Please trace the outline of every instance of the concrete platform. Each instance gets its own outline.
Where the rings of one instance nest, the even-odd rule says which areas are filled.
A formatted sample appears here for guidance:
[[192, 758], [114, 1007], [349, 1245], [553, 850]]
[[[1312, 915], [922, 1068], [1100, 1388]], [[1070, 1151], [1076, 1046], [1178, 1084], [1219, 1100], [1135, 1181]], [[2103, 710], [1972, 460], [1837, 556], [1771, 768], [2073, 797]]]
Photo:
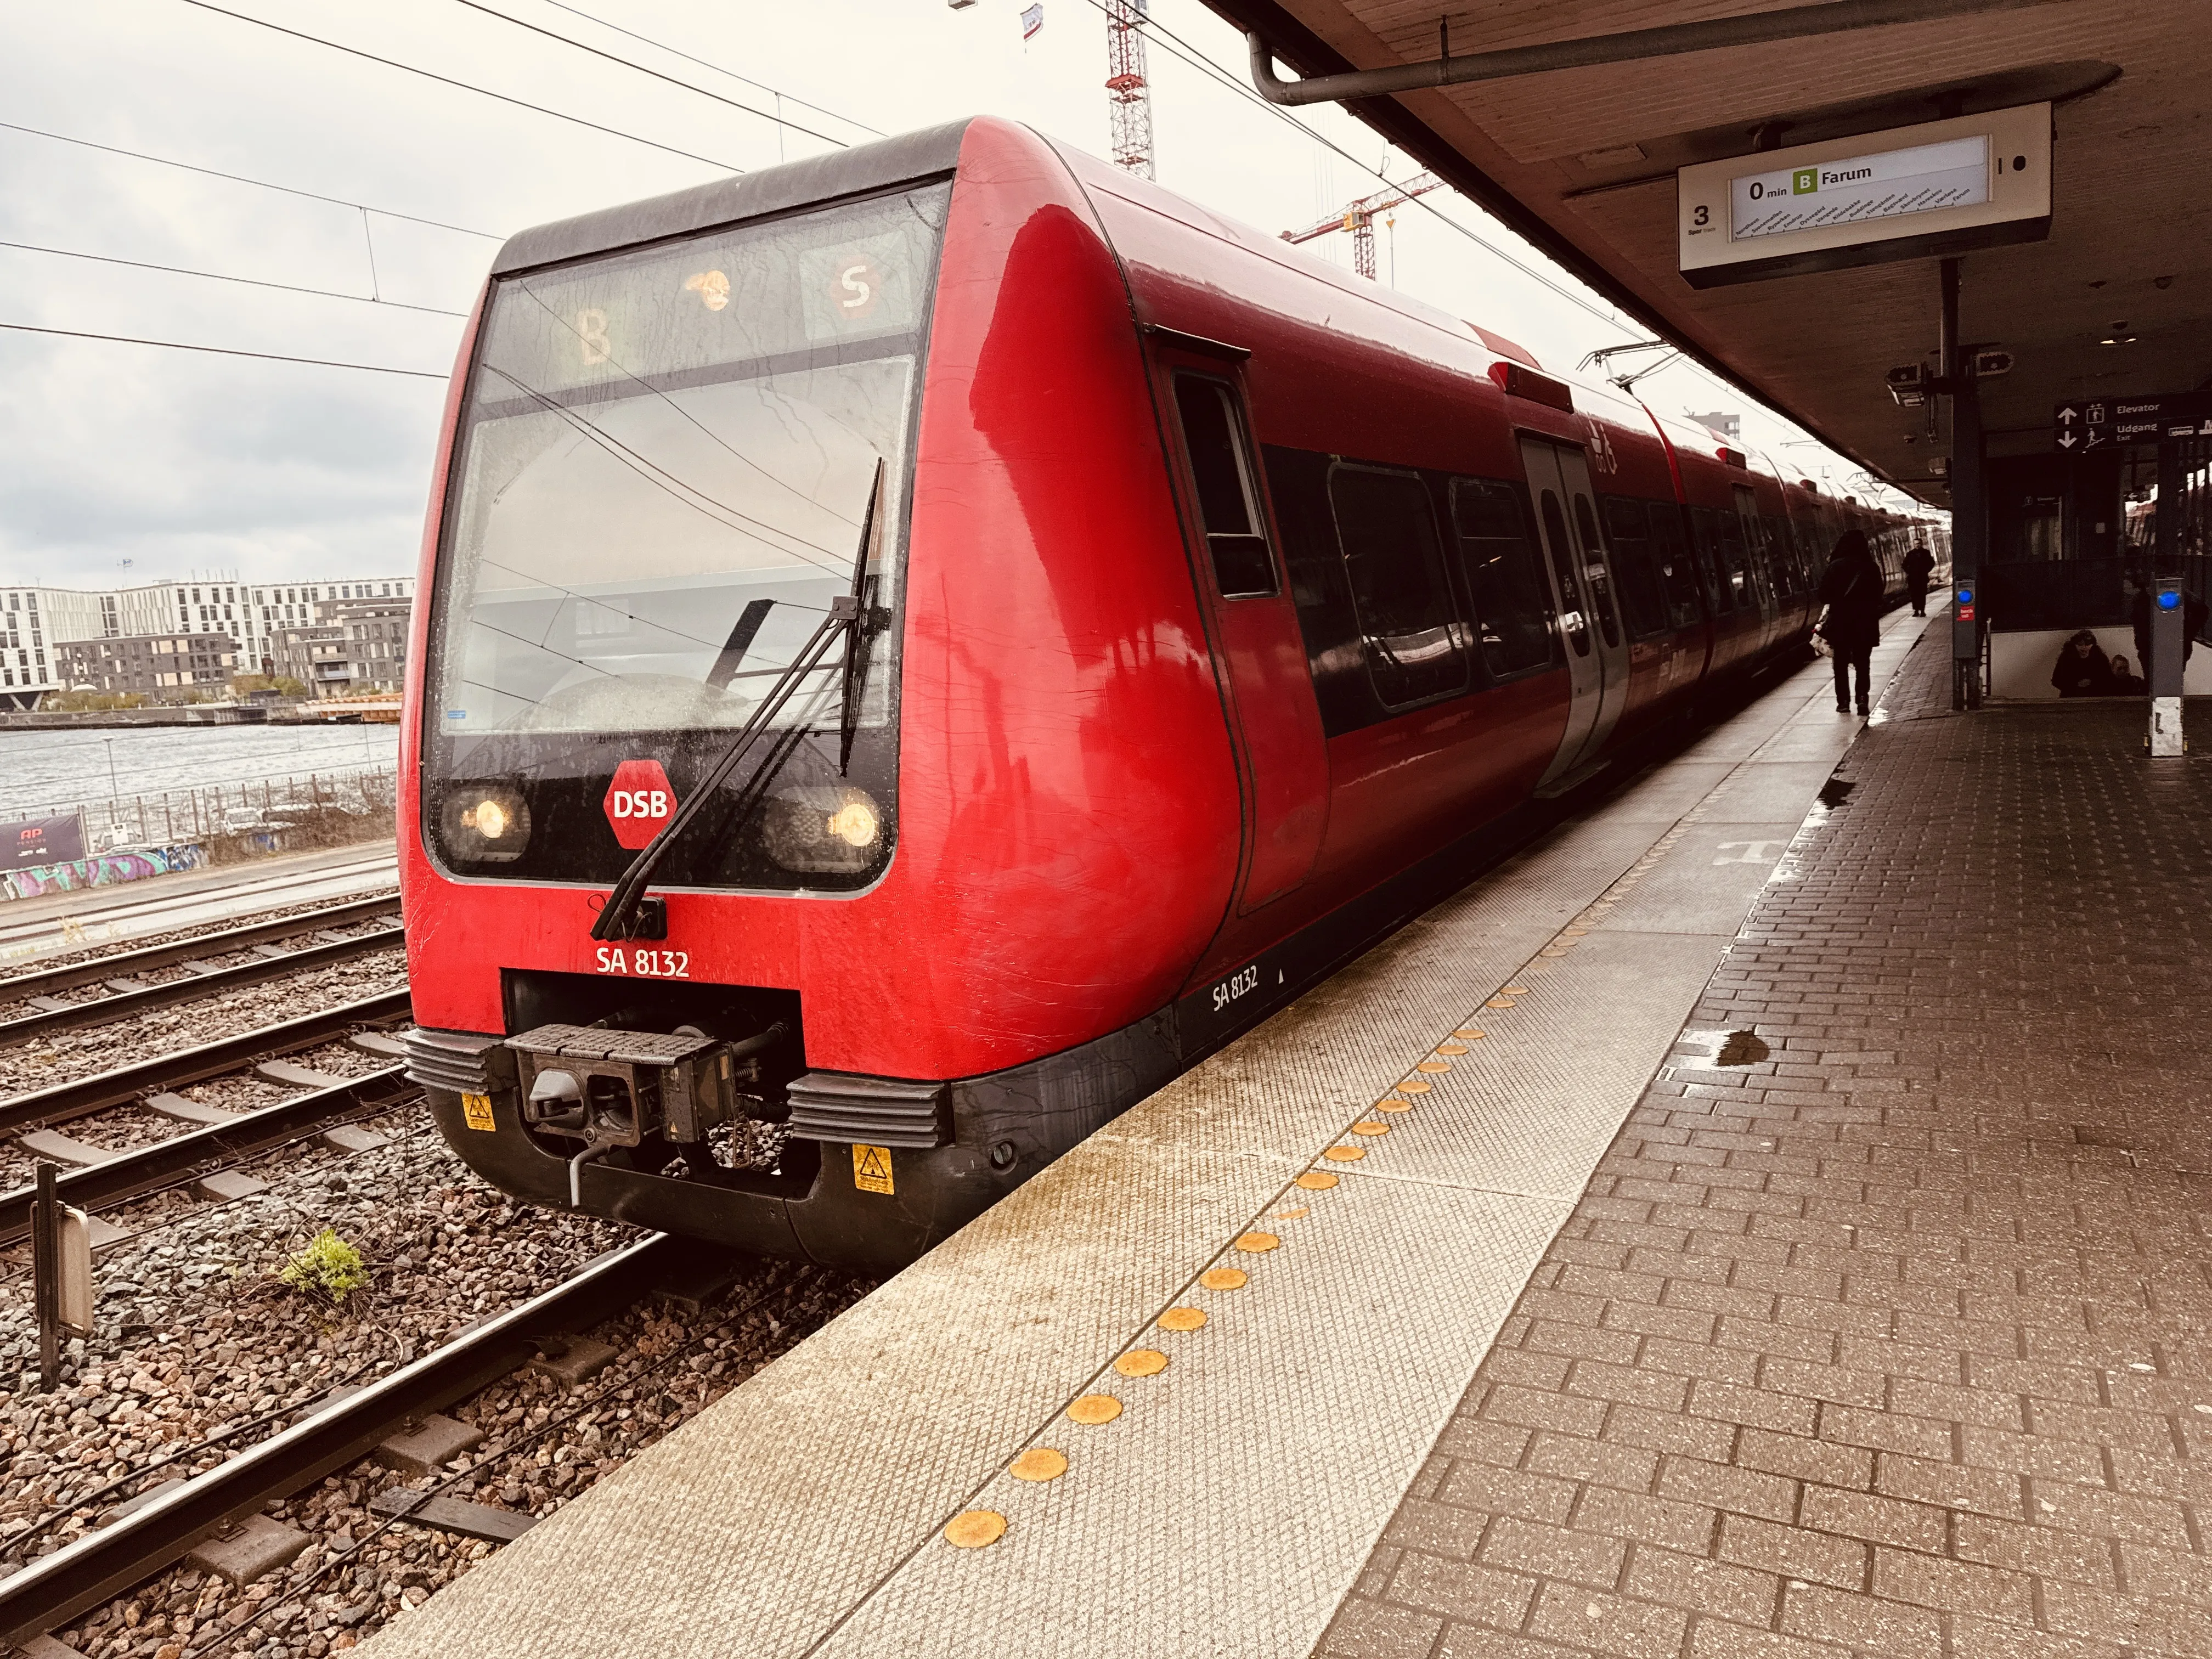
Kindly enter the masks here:
[[[1510, 860], [1079, 1147], [938, 1250], [373, 1642], [377, 1655], [642, 1657], [739, 1641], [747, 1655], [1277, 1655], [1304, 1659], [1324, 1639], [1510, 1315], [1774, 876], [1794, 876], [1792, 841], [1862, 723], [1835, 714], [1825, 663], [1796, 676], [1592, 815]], [[1896, 616], [1875, 665], [1893, 672], [1922, 624]], [[947, 1525], [980, 1513], [981, 1547], [957, 1547]], [[1070, 1407], [1097, 1395], [1121, 1407], [1102, 1424]]]

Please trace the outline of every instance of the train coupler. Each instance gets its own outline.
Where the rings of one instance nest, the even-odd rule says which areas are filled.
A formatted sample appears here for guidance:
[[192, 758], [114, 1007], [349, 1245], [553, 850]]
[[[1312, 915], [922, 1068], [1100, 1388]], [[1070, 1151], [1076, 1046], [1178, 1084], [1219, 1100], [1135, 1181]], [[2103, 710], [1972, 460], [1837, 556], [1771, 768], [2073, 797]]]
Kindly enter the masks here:
[[747, 1070], [736, 1046], [695, 1032], [666, 1034], [550, 1024], [507, 1039], [505, 1046], [516, 1053], [524, 1121], [532, 1130], [584, 1141], [592, 1156], [618, 1146], [635, 1148], [655, 1135], [679, 1144], [704, 1140], [709, 1129], [742, 1115], [738, 1089]]

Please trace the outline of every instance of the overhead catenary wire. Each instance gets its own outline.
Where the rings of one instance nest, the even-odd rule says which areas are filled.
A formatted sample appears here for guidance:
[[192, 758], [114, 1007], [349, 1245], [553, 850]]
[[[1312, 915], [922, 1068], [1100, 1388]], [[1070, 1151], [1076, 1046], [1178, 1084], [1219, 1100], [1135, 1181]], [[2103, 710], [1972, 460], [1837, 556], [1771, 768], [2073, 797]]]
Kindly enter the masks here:
[[495, 9], [477, 0], [453, 0], [455, 3], [687, 91], [842, 148], [848, 147], [848, 142], [727, 97]]
[[810, 110], [880, 138], [890, 136], [881, 130], [773, 87], [641, 33], [557, 0], [544, 0], [550, 6], [720, 74], [767, 92], [782, 102], [788, 102]]
[[145, 153], [0, 120], [0, 128], [64, 143], [342, 206], [384, 217], [401, 220], [485, 240], [505, 241], [504, 234], [486, 232], [419, 216], [371, 206], [349, 199]]
[[0, 240], [0, 247], [212, 280], [308, 295], [331, 298], [453, 318], [466, 318], [468, 313], [319, 289], [166, 264]]
[[[1167, 43], [1168, 51], [1247, 101], [1264, 110], [1349, 162], [1364, 174], [1393, 189], [1402, 188], [1401, 181], [1395, 180], [1334, 140], [1293, 116], [1288, 109], [1272, 104], [1154, 18], [1145, 25], [1148, 32]], [[1620, 316], [1565, 287], [1449, 215], [1425, 196], [1411, 198], [1413, 203], [1470, 241], [1610, 326], [1623, 327]], [[1086, 0], [1096, 10], [1110, 16], [1105, 0]]]
[[392, 367], [232, 349], [202, 344], [29, 325], [0, 322], [0, 330], [104, 342], [119, 343], [248, 358], [341, 368], [446, 381], [452, 378], [447, 371], [420, 371]]
[[181, 3], [289, 37], [555, 118], [732, 173], [747, 171], [735, 164], [683, 149], [461, 80], [214, 4], [211, 0], [181, 0]]

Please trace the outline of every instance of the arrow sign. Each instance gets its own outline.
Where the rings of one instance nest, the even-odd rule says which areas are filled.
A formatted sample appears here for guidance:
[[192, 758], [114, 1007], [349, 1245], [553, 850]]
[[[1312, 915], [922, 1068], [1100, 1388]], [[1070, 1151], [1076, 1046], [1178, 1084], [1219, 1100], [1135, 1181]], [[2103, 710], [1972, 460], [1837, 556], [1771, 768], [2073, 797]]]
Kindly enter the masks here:
[[2070, 405], [2060, 406], [2055, 419], [2063, 425], [2069, 425], [2078, 418], [2078, 411]]
[[2178, 437], [2212, 436], [2212, 392], [2200, 392], [2102, 397], [2081, 404], [2068, 403], [2054, 404], [2055, 446], [2063, 452], [2108, 446], [2153, 443]]
[[2055, 441], [2060, 447], [2069, 450], [2075, 446], [2078, 441], [2069, 431], [2062, 433]]

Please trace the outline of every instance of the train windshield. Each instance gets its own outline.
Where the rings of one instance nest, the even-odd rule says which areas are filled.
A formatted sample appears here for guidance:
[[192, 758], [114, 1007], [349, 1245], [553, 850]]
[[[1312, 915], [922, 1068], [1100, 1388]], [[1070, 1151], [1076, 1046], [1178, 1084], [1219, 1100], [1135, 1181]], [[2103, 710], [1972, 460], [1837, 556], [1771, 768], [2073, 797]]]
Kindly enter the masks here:
[[[863, 676], [848, 676], [841, 649], [801, 681], [771, 722], [776, 770], [834, 789], [860, 768], [878, 812], [888, 811], [906, 477], [931, 283], [949, 191], [939, 185], [504, 279], [492, 292], [455, 453], [425, 725], [429, 770], [451, 781], [521, 775], [541, 798], [644, 755], [664, 762], [678, 794], [747, 722], [864, 563], [861, 578], [875, 627]], [[610, 860], [544, 848], [501, 873], [603, 879]], [[693, 858], [690, 878], [703, 884], [776, 878]]]

